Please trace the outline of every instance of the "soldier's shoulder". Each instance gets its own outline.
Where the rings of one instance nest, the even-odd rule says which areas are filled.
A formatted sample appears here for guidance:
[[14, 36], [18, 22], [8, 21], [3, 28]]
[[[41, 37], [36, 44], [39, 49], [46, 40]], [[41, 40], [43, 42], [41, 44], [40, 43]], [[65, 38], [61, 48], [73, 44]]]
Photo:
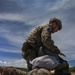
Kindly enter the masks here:
[[37, 26], [30, 32], [33, 33], [39, 31], [42, 29], [42, 30], [46, 29], [50, 30], [48, 29], [50, 28], [48, 24], [41, 24]]
[[32, 30], [39, 30], [47, 26], [47, 24], [41, 24], [37, 26]]
[[42, 24], [44, 25], [40, 25], [42, 26], [42, 30], [52, 31], [51, 30], [51, 28], [49, 24]]
[[43, 27], [48, 26], [48, 24], [41, 24], [38, 26]]

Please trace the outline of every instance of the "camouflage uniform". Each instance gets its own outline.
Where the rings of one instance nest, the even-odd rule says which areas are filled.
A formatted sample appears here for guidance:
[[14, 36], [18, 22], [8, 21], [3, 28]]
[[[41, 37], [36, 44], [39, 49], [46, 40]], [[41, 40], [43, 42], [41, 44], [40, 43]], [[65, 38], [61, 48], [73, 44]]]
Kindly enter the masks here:
[[37, 51], [38, 51], [40, 47], [44, 47], [45, 50], [45, 48], [51, 52], [56, 54], [60, 54], [60, 50], [57, 48], [58, 47], [54, 45], [54, 42], [51, 38], [51, 32], [52, 30], [50, 25], [48, 24], [44, 24], [46, 25], [41, 25], [37, 27], [34, 29], [33, 30], [26, 40], [27, 41], [23, 44], [22, 51], [25, 51], [26, 45], [25, 46], [26, 42], [28, 45], [27, 46], [29, 45], [31, 48], [28, 47], [29, 49], [33, 48], [34, 49]]
[[[31, 71], [32, 67], [31, 69], [32, 66], [29, 62], [29, 60], [31, 60], [39, 56], [39, 54], [42, 55], [52, 55], [58, 58], [59, 56], [57, 55], [61, 53], [57, 46], [54, 45], [54, 41], [51, 39], [52, 27], [52, 22], [56, 22], [59, 26], [59, 31], [61, 29], [60, 25], [62, 25], [60, 20], [56, 18], [52, 19], [50, 19], [49, 24], [46, 24], [38, 26], [32, 30], [32, 31], [28, 37], [27, 36], [26, 42], [24, 42], [22, 49], [22, 55], [27, 62], [28, 66], [28, 67]], [[64, 61], [62, 59], [61, 58], [60, 62]], [[40, 52], [41, 49], [42, 54], [38, 53]]]

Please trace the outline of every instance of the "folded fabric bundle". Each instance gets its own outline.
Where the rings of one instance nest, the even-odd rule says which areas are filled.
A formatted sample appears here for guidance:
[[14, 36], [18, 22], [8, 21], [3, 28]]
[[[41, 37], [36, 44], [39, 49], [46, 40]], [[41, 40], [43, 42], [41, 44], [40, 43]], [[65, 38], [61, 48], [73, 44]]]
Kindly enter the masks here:
[[38, 67], [48, 69], [53, 69], [59, 65], [60, 64], [56, 57], [48, 55], [43, 55], [45, 56], [41, 56], [36, 58], [29, 62], [32, 64], [32, 68], [34, 68], [38, 66]]

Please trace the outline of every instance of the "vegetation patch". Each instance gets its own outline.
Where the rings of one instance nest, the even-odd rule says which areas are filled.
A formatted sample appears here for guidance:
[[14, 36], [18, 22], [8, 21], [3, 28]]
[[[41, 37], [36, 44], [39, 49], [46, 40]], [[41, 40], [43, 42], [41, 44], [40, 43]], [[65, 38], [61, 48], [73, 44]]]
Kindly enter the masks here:
[[74, 67], [70, 67], [70, 72], [75, 72], [75, 65]]

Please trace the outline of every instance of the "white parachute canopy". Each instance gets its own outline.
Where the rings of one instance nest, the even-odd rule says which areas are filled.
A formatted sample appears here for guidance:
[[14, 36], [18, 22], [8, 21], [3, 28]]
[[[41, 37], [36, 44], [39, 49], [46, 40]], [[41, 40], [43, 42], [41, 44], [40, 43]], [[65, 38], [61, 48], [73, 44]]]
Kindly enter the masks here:
[[56, 57], [48, 55], [43, 55], [45, 56], [41, 56], [36, 58], [29, 62], [33, 65], [32, 67], [34, 68], [38, 66], [38, 67], [48, 69], [53, 69], [59, 65], [60, 64]]

